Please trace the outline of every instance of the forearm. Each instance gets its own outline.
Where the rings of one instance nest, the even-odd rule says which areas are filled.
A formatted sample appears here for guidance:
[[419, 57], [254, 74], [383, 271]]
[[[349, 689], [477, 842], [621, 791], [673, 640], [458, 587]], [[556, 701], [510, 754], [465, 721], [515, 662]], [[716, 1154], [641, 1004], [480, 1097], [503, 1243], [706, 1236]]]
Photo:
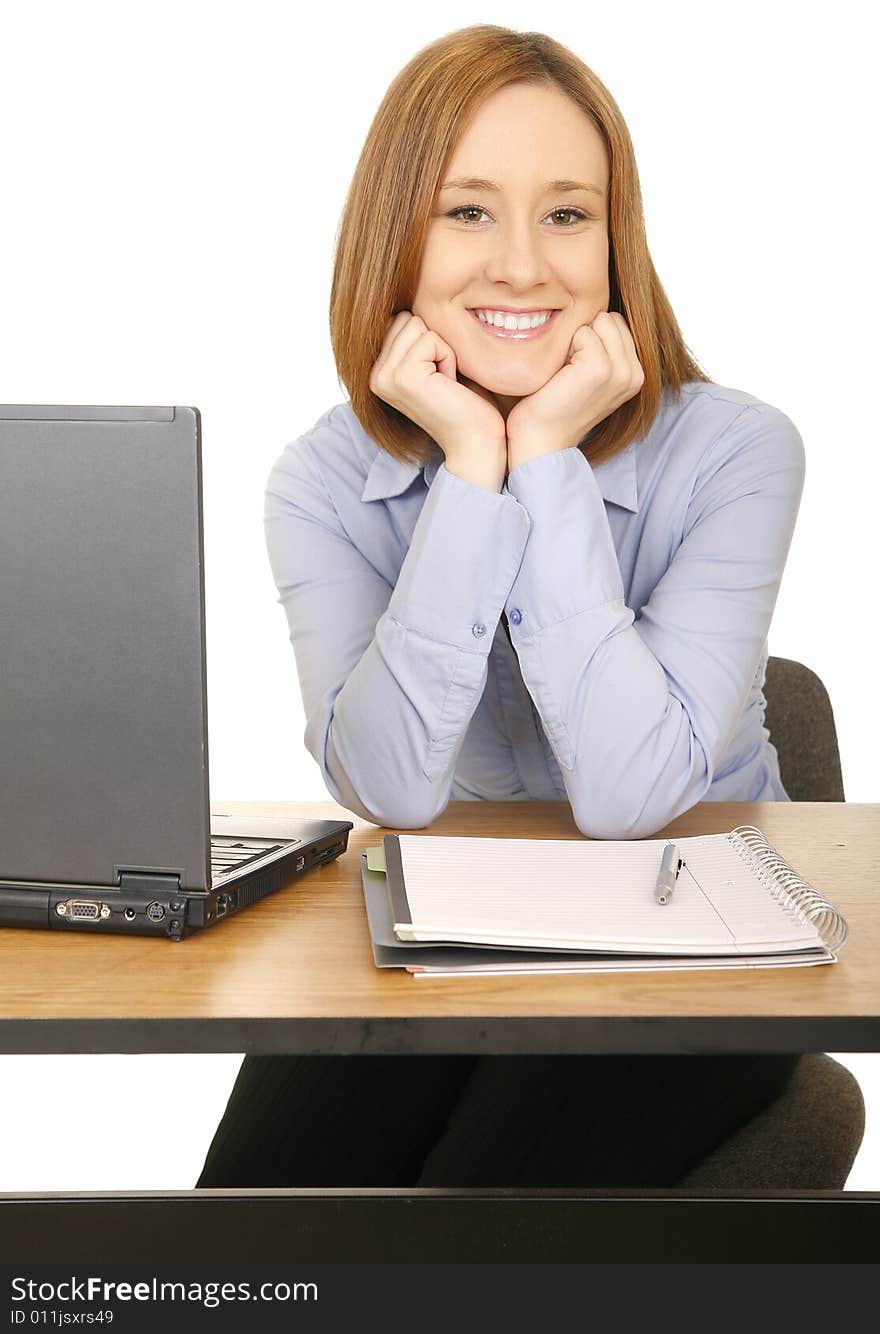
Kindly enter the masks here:
[[336, 799], [365, 818], [394, 827], [422, 827], [432, 821], [447, 805], [458, 753], [485, 686], [488, 658], [498, 621], [521, 561], [530, 525], [527, 514], [512, 496], [493, 495], [440, 467], [426, 499], [388, 607], [377, 622], [373, 638], [335, 697], [323, 700], [308, 722], [305, 739]]
[[643, 642], [631, 611], [621, 600], [587, 612], [548, 631], [541, 639], [522, 640], [512, 631], [524, 678], [536, 703], [555, 754], [577, 827], [589, 837], [619, 839], [648, 837], [703, 798], [714, 777], [705, 750], [695, 732], [692, 719], [658, 661]]
[[704, 797], [726, 753], [742, 713], [764, 647], [798, 507], [803, 474], [802, 444], [796, 434], [770, 416], [750, 428], [747, 441], [716, 474], [707, 466], [704, 483], [695, 487], [680, 546], [638, 613], [626, 605], [617, 554], [604, 503], [590, 465], [575, 448], [523, 464], [511, 472], [507, 485], [529, 511], [531, 526], [527, 552], [507, 603], [512, 637], [523, 675], [555, 754], [577, 824], [590, 837], [635, 838], [648, 836]]
[[334, 702], [324, 739], [307, 731], [306, 739], [338, 801], [375, 823], [395, 827], [423, 827], [431, 823], [448, 803], [455, 764], [468, 724], [480, 700], [486, 679], [485, 657], [417, 637], [386, 614], [377, 625], [375, 637]]

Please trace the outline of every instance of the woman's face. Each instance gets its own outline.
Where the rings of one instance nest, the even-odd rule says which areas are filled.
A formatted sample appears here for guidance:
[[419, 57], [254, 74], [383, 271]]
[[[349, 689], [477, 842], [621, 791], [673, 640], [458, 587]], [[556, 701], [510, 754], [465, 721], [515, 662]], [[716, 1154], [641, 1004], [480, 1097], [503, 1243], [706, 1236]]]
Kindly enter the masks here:
[[[608, 159], [602, 138], [586, 115], [559, 89], [513, 84], [496, 92], [480, 106], [457, 145], [435, 201], [412, 310], [454, 349], [460, 378], [490, 390], [505, 418], [518, 398], [538, 391], [566, 362], [572, 335], [609, 304]], [[533, 338], [500, 337], [488, 331], [472, 311], [497, 311], [506, 307], [521, 312], [556, 311], [543, 333]], [[483, 184], [450, 185], [464, 178], [479, 179]], [[578, 188], [562, 189], [561, 181], [578, 182]]]

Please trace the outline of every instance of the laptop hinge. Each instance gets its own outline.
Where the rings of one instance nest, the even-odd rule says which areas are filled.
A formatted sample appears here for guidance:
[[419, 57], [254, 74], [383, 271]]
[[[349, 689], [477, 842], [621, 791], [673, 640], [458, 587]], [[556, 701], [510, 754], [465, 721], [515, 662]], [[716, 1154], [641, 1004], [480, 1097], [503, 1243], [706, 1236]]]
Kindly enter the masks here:
[[124, 891], [149, 894], [165, 894], [178, 893], [180, 889], [180, 874], [140, 869], [127, 871], [123, 870], [118, 872], [120, 888]]

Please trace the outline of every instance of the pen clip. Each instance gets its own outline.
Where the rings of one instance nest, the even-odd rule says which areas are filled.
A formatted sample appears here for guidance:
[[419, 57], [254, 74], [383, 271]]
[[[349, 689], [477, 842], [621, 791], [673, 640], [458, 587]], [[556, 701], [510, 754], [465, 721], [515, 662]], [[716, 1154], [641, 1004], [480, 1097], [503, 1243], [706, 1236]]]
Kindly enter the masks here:
[[679, 853], [677, 844], [673, 843], [667, 843], [663, 853], [661, 869], [661, 874], [673, 873], [674, 879], [677, 879], [683, 860]]

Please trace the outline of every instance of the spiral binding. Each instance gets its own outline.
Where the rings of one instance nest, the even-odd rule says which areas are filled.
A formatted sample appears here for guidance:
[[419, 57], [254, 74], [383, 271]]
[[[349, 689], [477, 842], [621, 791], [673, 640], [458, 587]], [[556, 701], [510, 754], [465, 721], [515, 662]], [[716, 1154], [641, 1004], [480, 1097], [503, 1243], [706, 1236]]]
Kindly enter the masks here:
[[818, 932], [826, 948], [832, 952], [840, 949], [846, 940], [848, 932], [847, 924], [836, 908], [811, 885], [798, 874], [756, 827], [742, 824], [726, 835], [736, 851], [748, 864], [760, 882], [787, 913], [801, 925], [812, 924]]

